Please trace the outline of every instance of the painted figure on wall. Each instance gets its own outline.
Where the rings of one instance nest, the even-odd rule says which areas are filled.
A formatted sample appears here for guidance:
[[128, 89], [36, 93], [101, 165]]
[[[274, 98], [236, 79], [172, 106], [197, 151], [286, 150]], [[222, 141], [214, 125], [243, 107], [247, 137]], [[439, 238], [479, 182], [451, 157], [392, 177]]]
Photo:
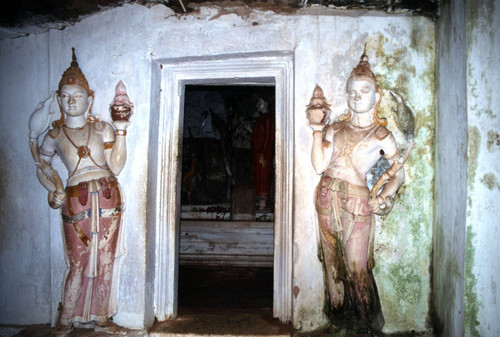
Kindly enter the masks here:
[[256, 107], [260, 115], [256, 122], [251, 136], [252, 150], [252, 174], [254, 185], [256, 189], [256, 194], [259, 209], [265, 209], [270, 196], [273, 162], [275, 146], [275, 120], [273, 114], [269, 110], [269, 104], [264, 98], [259, 98]]
[[[329, 105], [324, 98], [321, 88], [317, 86], [307, 110], [308, 122], [313, 131], [312, 163], [316, 172], [322, 176], [315, 193], [315, 202], [320, 228], [321, 254], [326, 272], [327, 284], [331, 307], [335, 311], [343, 311], [356, 314], [374, 329], [381, 330], [384, 324], [377, 288], [372, 272], [374, 265], [373, 249], [375, 224], [374, 214], [387, 214], [392, 208], [394, 195], [404, 181], [403, 161], [392, 133], [386, 127], [387, 121], [379, 117], [377, 112], [382, 92], [370, 67], [367, 55], [363, 54], [359, 63], [352, 72], [347, 82], [346, 91], [348, 107], [348, 113], [341, 116], [340, 121], [328, 125]], [[371, 193], [367, 186], [367, 174], [373, 166], [384, 156], [392, 167], [383, 174]]]
[[[79, 325], [94, 325], [101, 328], [112, 327], [108, 320], [116, 311], [116, 300], [115, 295], [117, 275], [115, 259], [120, 255], [123, 236], [121, 226], [124, 201], [121, 189], [116, 177], [121, 171], [126, 161], [126, 133], [133, 106], [128, 97], [125, 87], [121, 81], [117, 85], [115, 98], [111, 106], [113, 125], [91, 116], [94, 94], [79, 66], [73, 48], [73, 59], [70, 66], [62, 75], [56, 95], [61, 113], [60, 119], [52, 123], [52, 127], [45, 135], [39, 148], [38, 137], [47, 130], [50, 118], [49, 113], [48, 100], [33, 113], [30, 119], [30, 147], [37, 166], [37, 174], [40, 182], [49, 192], [49, 203], [52, 208], [62, 208], [63, 233], [67, 262], [69, 266], [65, 281], [58, 330], [62, 334]], [[60, 157], [69, 173], [65, 189], [57, 171], [52, 168], [52, 160], [55, 155]]]

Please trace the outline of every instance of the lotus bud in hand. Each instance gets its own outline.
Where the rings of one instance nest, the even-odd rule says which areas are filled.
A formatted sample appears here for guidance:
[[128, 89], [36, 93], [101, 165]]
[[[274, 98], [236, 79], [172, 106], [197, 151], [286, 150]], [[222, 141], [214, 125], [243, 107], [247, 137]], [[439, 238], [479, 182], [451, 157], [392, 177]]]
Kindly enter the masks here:
[[113, 101], [110, 107], [111, 111], [111, 117], [113, 121], [129, 121], [130, 117], [132, 116], [133, 104], [130, 100], [127, 94], [126, 88], [122, 81], [119, 81], [116, 87], [115, 92], [115, 96]]
[[306, 111], [307, 118], [310, 124], [327, 124], [329, 117], [330, 111], [331, 113], [330, 105], [327, 101], [320, 86], [316, 85], [311, 99]]

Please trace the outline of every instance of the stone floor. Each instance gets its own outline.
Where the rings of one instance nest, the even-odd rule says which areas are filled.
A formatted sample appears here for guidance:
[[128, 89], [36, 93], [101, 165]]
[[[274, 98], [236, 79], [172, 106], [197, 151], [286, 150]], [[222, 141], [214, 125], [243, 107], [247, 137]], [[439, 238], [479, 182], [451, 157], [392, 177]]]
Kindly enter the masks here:
[[[305, 333], [294, 332], [291, 325], [281, 323], [272, 317], [273, 274], [271, 268], [257, 269], [242, 268], [229, 270], [181, 268], [179, 275], [179, 303], [178, 316], [173, 320], [162, 322], [157, 322], [147, 331], [137, 331], [120, 328], [119, 333], [112, 334], [81, 328], [75, 329], [66, 336], [75, 337], [98, 337], [121, 336], [137, 337], [148, 336], [154, 337], [185, 336], [242, 336], [246, 337], [257, 336], [330, 337], [352, 336], [363, 337], [385, 336], [381, 333], [371, 331], [352, 322], [336, 322], [328, 328], [320, 331]], [[50, 325], [35, 325], [27, 327], [15, 326], [0, 326], [0, 337], [46, 337], [50, 335], [51, 329]], [[391, 337], [415, 336], [426, 337], [433, 337], [428, 334], [408, 334], [406, 335], [391, 335]]]

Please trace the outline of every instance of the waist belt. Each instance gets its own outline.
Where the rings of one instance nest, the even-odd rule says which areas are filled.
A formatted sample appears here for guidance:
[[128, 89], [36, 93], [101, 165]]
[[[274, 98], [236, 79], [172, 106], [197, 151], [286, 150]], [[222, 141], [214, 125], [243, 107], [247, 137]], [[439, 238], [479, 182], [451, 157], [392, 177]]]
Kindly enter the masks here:
[[[90, 217], [91, 213], [91, 209], [90, 209], [83, 211], [72, 216], [68, 216], [64, 214], [62, 214], [62, 218], [65, 223], [76, 223], [84, 220]], [[117, 214], [123, 209], [124, 205], [123, 203], [118, 206], [112, 209], [99, 209], [99, 217], [111, 217]]]
[[99, 179], [82, 182], [75, 186], [68, 186], [65, 190], [67, 198], [71, 198], [78, 197], [81, 205], [86, 205], [88, 200], [88, 193], [102, 191], [105, 198], [108, 199], [111, 197], [111, 189], [117, 187], [118, 183], [117, 179], [113, 175], [108, 177], [104, 177]]
[[339, 179], [333, 179], [329, 188], [333, 191], [339, 192], [343, 198], [352, 197], [356, 197], [365, 198], [369, 197], [369, 193], [370, 193], [369, 189], [365, 186], [361, 186], [353, 185]]

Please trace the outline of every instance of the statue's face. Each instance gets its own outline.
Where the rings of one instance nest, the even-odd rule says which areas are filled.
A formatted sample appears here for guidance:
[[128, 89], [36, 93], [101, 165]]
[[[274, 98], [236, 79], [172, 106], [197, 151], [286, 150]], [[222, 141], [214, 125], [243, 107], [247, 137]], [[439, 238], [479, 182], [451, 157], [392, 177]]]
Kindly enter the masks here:
[[59, 93], [58, 100], [63, 111], [66, 115], [75, 117], [84, 114], [88, 109], [92, 101], [92, 97], [89, 97], [85, 89], [78, 85], [63, 85]]
[[358, 78], [354, 77], [349, 80], [347, 90], [347, 100], [349, 108], [355, 113], [365, 113], [371, 110], [375, 105], [378, 100], [380, 95], [371, 81], [362, 78]]

